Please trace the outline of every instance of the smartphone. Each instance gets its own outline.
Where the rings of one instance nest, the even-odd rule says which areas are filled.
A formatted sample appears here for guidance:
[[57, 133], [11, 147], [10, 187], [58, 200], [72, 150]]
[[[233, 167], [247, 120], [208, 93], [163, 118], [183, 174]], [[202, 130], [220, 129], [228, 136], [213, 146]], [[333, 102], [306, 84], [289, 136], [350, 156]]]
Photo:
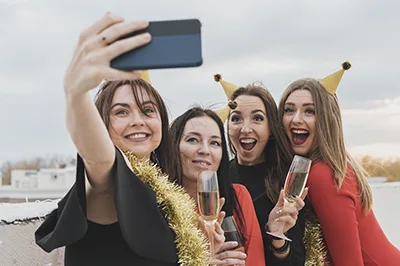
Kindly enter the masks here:
[[144, 30], [132, 33], [119, 39], [131, 37], [144, 32], [149, 32], [152, 36], [151, 42], [141, 47], [125, 53], [113, 59], [110, 64], [112, 68], [123, 70], [139, 70], [169, 68], [196, 67], [201, 66], [203, 62], [201, 44], [201, 22], [197, 19], [188, 19], [184, 20], [154, 21], [149, 22], [149, 27]]

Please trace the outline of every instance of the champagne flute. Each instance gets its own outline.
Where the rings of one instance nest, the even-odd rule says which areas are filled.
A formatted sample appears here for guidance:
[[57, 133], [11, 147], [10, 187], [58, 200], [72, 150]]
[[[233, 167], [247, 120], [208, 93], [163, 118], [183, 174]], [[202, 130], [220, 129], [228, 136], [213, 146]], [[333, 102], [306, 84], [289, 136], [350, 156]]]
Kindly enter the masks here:
[[224, 230], [225, 242], [231, 241], [235, 241], [239, 244], [234, 248], [231, 250], [245, 252], [245, 249], [242, 236], [238, 230], [238, 227], [234, 218], [234, 216], [228, 216], [230, 217], [225, 217], [220, 227]]
[[199, 174], [197, 181], [197, 200], [200, 213], [201, 217], [204, 219], [209, 237], [211, 258], [214, 258], [214, 240], [213, 233], [215, 229], [214, 227], [218, 217], [220, 209], [220, 201], [217, 172], [213, 171], [204, 171]]
[[[295, 206], [294, 198], [297, 196], [301, 196], [305, 187], [307, 180], [312, 161], [310, 159], [296, 155], [295, 155], [286, 178], [284, 188], [284, 205]], [[292, 241], [283, 234], [284, 222], [281, 227], [277, 232], [268, 232], [266, 233], [275, 237], [289, 241]]]

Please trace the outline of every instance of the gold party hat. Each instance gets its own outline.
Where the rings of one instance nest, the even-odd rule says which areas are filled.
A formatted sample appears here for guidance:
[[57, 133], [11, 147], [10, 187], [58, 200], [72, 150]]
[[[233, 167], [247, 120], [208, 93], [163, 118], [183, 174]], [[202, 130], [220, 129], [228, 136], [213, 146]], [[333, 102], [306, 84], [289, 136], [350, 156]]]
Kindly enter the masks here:
[[230, 108], [231, 107], [227, 106], [226, 107], [219, 109], [213, 111], [219, 116], [224, 124], [227, 119], [230, 113]]
[[333, 95], [335, 94], [339, 84], [343, 75], [346, 70], [350, 69], [351, 65], [350, 62], [347, 61], [342, 64], [342, 69], [339, 70], [324, 78], [320, 80], [319, 81], [321, 85], [325, 88], [327, 92]]
[[149, 71], [147, 70], [142, 70], [141, 72], [141, 76], [140, 78], [150, 84], [151, 84], [151, 80], [150, 78]]
[[240, 87], [236, 85], [235, 85], [224, 80], [223, 80], [221, 75], [219, 74], [215, 74], [214, 76], [214, 80], [217, 82], [221, 83], [221, 84], [228, 99], [229, 100], [234, 92], [235, 91]]

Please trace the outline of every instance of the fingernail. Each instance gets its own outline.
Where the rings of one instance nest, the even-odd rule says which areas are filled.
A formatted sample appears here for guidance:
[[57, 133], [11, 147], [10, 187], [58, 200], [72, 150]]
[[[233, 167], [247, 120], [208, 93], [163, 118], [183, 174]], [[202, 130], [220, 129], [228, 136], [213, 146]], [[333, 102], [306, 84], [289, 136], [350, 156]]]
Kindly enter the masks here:
[[142, 39], [146, 41], [151, 39], [151, 37], [150, 33], [145, 33], [142, 35]]
[[291, 197], [296, 198], [297, 196], [298, 195], [292, 194], [291, 193]]

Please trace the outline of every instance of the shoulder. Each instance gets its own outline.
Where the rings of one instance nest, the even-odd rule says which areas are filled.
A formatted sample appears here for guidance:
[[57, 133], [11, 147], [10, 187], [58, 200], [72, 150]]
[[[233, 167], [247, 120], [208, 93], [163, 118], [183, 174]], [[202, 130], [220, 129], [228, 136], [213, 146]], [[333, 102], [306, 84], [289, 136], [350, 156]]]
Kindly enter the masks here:
[[240, 184], [234, 184], [232, 185], [237, 196], [238, 201], [242, 203], [242, 202], [247, 201], [252, 201], [251, 196], [249, 192], [245, 186]]
[[309, 187], [309, 196], [312, 197], [319, 195], [326, 195], [332, 193], [337, 193], [337, 188], [333, 174], [331, 169], [326, 162], [321, 161], [316, 163], [311, 167], [308, 178], [306, 186]]
[[333, 173], [331, 168], [330, 168], [328, 164], [323, 161], [319, 161], [311, 166], [310, 172], [308, 176], [308, 182], [306, 183], [312, 183], [321, 181], [321, 179], [328, 179], [333, 180]]

